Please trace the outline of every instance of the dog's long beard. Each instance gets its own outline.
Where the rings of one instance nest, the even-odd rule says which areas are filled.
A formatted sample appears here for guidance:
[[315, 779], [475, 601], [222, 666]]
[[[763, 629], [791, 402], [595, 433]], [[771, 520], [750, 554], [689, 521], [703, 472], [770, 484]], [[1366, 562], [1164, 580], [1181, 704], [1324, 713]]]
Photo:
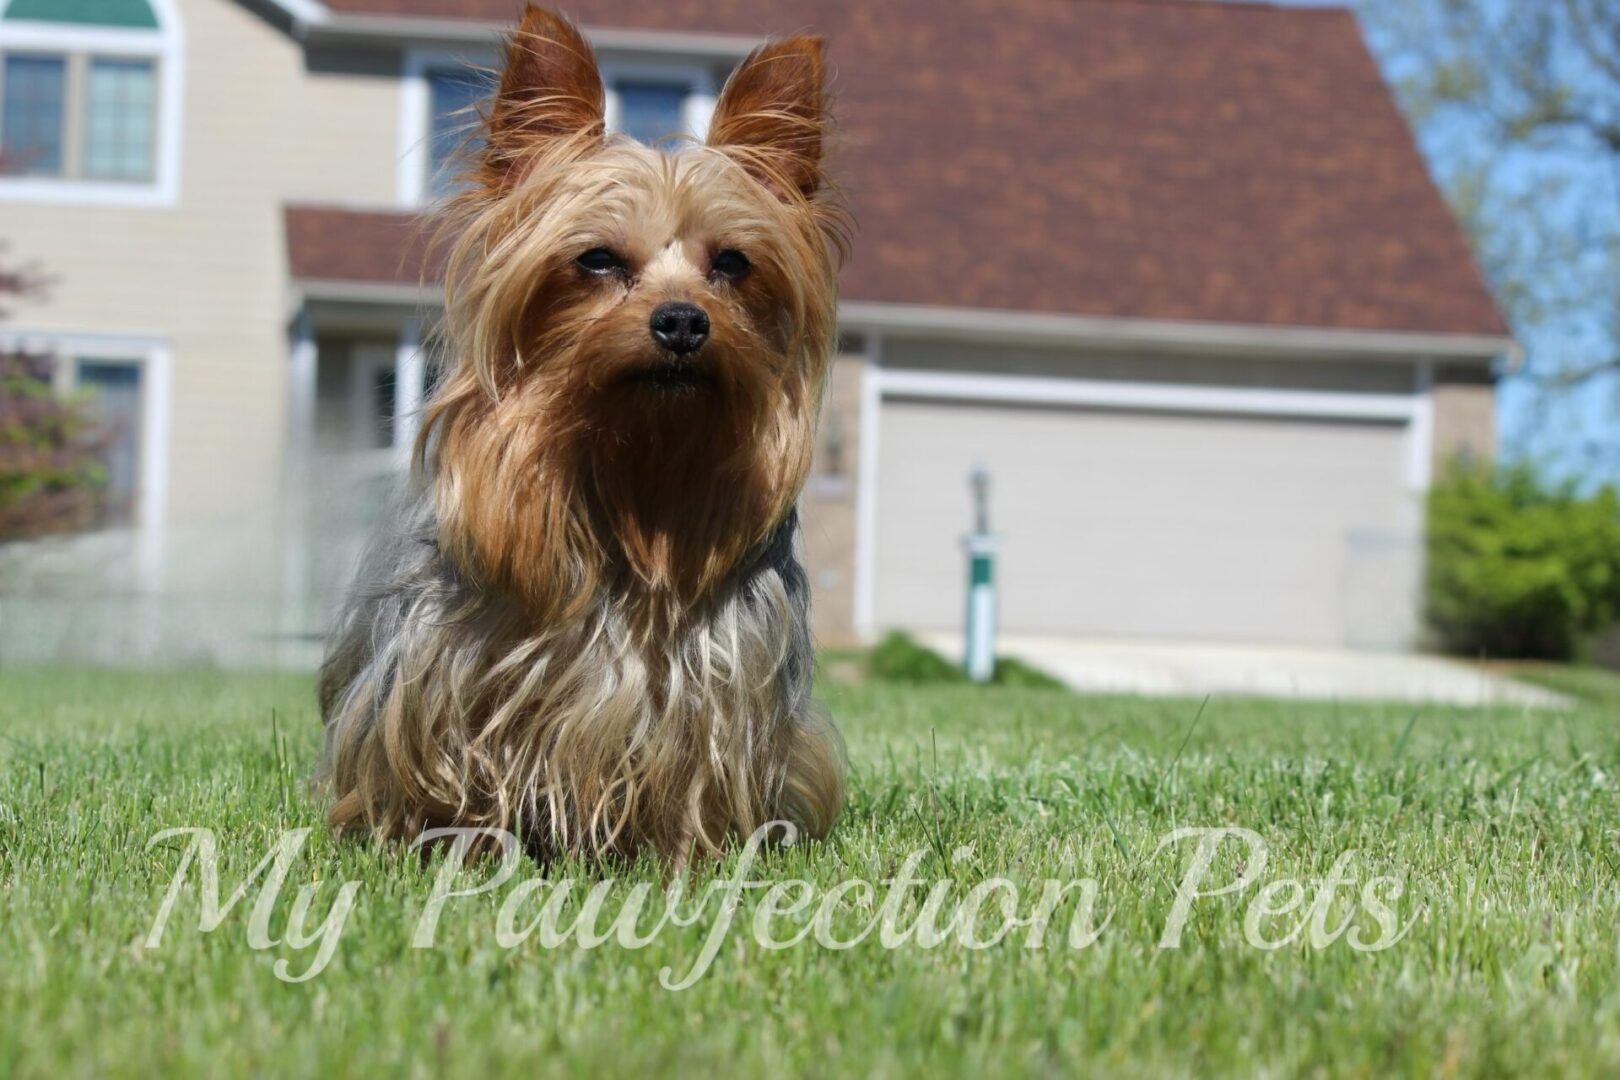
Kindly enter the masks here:
[[612, 543], [632, 591], [648, 600], [649, 615], [670, 619], [705, 595], [767, 538], [789, 508], [789, 481], [770, 451], [772, 418], [780, 412], [770, 380], [701, 370], [693, 382], [665, 380], [663, 371], [637, 372], [601, 392], [592, 406], [597, 422], [590, 424], [580, 457], [599, 530]]
[[429, 412], [441, 435], [432, 448], [433, 485], [444, 547], [479, 583], [513, 593], [543, 623], [577, 614], [605, 587], [641, 632], [657, 636], [696, 614], [788, 515], [808, 468], [816, 404], [814, 388], [754, 350], [711, 351], [675, 380], [661, 379], [657, 356], [581, 351], [555, 362], [551, 377], [532, 380], [492, 401], [466, 371], [457, 373]]

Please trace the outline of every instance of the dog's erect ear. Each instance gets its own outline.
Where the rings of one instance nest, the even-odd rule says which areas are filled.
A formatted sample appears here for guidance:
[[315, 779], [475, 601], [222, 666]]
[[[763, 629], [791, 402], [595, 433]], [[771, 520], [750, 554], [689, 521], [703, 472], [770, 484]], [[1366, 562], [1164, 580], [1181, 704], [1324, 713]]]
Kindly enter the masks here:
[[540, 144], [560, 138], [600, 138], [603, 132], [604, 94], [601, 77], [589, 45], [571, 22], [544, 9], [528, 4], [507, 46], [498, 92], [490, 109], [486, 158], [492, 170], [503, 176]]
[[808, 197], [820, 186], [825, 116], [823, 102], [823, 43], [819, 37], [798, 35], [769, 43], [751, 53], [726, 82], [710, 122], [708, 145], [728, 151], [778, 194], [794, 193]]

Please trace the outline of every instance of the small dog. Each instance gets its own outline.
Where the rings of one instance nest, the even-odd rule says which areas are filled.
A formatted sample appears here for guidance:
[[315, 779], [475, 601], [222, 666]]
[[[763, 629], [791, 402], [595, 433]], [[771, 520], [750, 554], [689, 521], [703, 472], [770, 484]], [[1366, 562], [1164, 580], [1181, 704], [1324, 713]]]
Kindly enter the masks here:
[[659, 151], [604, 131], [604, 85], [588, 45], [569, 21], [528, 6], [510, 42], [467, 184], [448, 207], [444, 374], [424, 413], [411, 494], [372, 547], [329, 641], [320, 681], [331, 825], [399, 837], [447, 825], [512, 828], [539, 857], [628, 855], [645, 848], [680, 866], [776, 818], [824, 836], [840, 810], [844, 770], [841, 738], [812, 702], [807, 580], [796, 555], [796, 499], [806, 478], [835, 325], [836, 271], [847, 248], [845, 216], [823, 173], [822, 43], [804, 35], [764, 44], [734, 72], [716, 103], [706, 144]]

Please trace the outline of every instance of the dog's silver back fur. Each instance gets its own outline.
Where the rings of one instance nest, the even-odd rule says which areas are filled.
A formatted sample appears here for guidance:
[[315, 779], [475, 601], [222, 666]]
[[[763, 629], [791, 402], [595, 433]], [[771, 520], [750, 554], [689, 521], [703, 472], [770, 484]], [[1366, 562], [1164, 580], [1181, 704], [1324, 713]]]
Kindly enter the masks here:
[[335, 794], [331, 820], [339, 827], [364, 827], [383, 835], [410, 835], [439, 824], [516, 828], [542, 853], [631, 851], [648, 844], [672, 858], [716, 850], [728, 835], [746, 834], [773, 818], [790, 820], [812, 836], [826, 833], [841, 803], [842, 746], [836, 731], [811, 702], [813, 659], [808, 623], [808, 583], [795, 552], [797, 517], [790, 514], [755, 558], [666, 641], [649, 642], [635, 632], [628, 614], [606, 591], [586, 611], [551, 626], [535, 626], [513, 600], [475, 585], [440, 551], [430, 497], [407, 493], [364, 557], [351, 595], [331, 634], [320, 678], [320, 702], [326, 730], [325, 780]]

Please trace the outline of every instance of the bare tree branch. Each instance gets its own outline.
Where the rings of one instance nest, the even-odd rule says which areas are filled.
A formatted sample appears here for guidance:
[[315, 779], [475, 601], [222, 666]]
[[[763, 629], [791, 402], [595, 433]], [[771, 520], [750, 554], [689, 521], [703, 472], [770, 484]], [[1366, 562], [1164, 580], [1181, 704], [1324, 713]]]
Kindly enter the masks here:
[[1551, 391], [1571, 390], [1620, 371], [1620, 4], [1608, 0], [1362, 0], [1361, 14], [1395, 72], [1403, 103], [1418, 127], [1445, 147], [1437, 172], [1477, 245], [1482, 265], [1516, 326], [1568, 344], [1534, 353], [1529, 376]]

